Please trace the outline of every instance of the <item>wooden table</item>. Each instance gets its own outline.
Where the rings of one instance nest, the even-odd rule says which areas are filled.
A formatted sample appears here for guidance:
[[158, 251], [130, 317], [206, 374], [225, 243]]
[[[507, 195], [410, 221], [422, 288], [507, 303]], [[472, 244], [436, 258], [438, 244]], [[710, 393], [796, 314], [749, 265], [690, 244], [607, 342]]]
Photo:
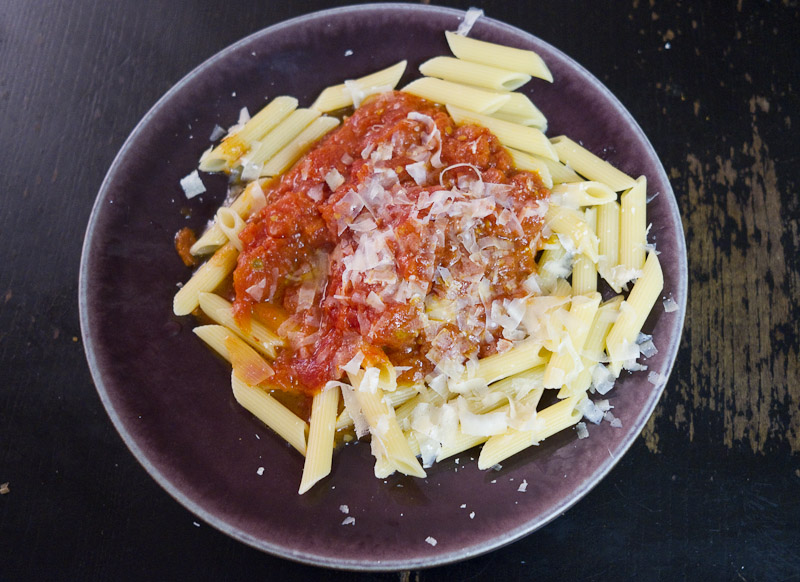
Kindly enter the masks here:
[[[800, 215], [797, 129], [800, 125], [800, 12], [796, 2], [564, 2], [545, 0], [529, 4], [488, 0], [479, 4], [490, 16], [515, 24], [553, 44], [584, 65], [617, 95], [649, 135], [672, 181], [683, 218], [689, 251], [690, 301], [680, 353], [663, 398], [641, 438], [606, 479], [562, 518], [509, 547], [459, 564], [424, 571], [368, 575], [321, 570], [262, 554], [204, 525], [160, 489], [124, 446], [98, 400], [83, 354], [77, 311], [77, 279], [82, 239], [94, 198], [111, 160], [136, 123], [163, 93], [200, 62], [243, 36], [284, 19], [345, 2], [205, 2], [150, 0], [135, 2], [6, 0], [0, 14], [0, 227], [5, 243], [0, 251], [0, 483], [9, 483], [0, 498], [0, 579], [161, 579], [486, 580], [613, 579], [800, 580]], [[470, 3], [446, 2], [465, 9]]]

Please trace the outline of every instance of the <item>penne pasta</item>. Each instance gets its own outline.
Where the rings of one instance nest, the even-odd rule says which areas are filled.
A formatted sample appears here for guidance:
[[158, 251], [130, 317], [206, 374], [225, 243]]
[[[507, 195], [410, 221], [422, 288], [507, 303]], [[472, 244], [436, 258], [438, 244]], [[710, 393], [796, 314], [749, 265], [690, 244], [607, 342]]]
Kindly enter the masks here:
[[597, 237], [589, 226], [582, 212], [575, 210], [550, 204], [545, 220], [552, 232], [567, 236], [578, 250], [586, 255], [594, 262], [598, 262], [598, 241]]
[[261, 171], [261, 176], [277, 176], [284, 172], [308, 150], [311, 146], [334, 128], [339, 125], [339, 120], [333, 117], [323, 116], [316, 119], [282, 149], [271, 158], [263, 167]]
[[245, 164], [259, 169], [258, 176], [264, 163], [272, 159], [279, 151], [285, 147], [294, 139], [313, 121], [321, 115], [318, 111], [311, 109], [298, 109], [293, 112], [259, 142], [246, 157]]
[[616, 192], [630, 188], [634, 185], [634, 179], [624, 173], [567, 137], [558, 135], [550, 140], [558, 154], [559, 160], [589, 180], [600, 182], [607, 185]]
[[506, 434], [490, 437], [482, 448], [478, 461], [478, 466], [481, 470], [490, 468], [511, 456], [575, 424], [582, 418], [582, 414], [575, 408], [577, 401], [573, 397], [565, 399], [542, 410], [537, 413], [537, 419], [540, 423], [540, 428], [528, 431], [509, 430]]
[[452, 52], [456, 57], [468, 61], [489, 65], [503, 64], [503, 68], [523, 73], [552, 82], [553, 78], [551, 73], [539, 55], [532, 51], [509, 47], [462, 36], [449, 31], [445, 33], [447, 41]]
[[616, 193], [604, 184], [597, 182], [586, 181], [566, 184], [559, 184], [553, 187], [551, 191], [551, 200], [555, 203], [564, 207], [575, 208], [586, 206], [602, 205], [616, 201], [617, 197]]
[[217, 323], [233, 331], [240, 337], [256, 349], [269, 357], [274, 359], [276, 355], [276, 348], [284, 345], [284, 341], [255, 318], [251, 319], [248, 329], [243, 329], [236, 321], [233, 314], [233, 306], [226, 300], [214, 293], [199, 293], [199, 307], [208, 317]]
[[302, 494], [306, 492], [317, 482], [329, 474], [331, 470], [337, 409], [339, 401], [339, 390], [335, 388], [327, 388], [315, 395], [313, 400], [306, 455], [301, 482], [298, 493]]
[[[625, 362], [631, 359], [630, 349], [635, 346], [635, 340], [658, 297], [664, 285], [662, 270], [656, 252], [650, 252], [645, 263], [641, 276], [634, 285], [629, 296], [620, 306], [620, 315], [609, 332], [606, 341], [607, 350], [611, 360], [610, 368], [614, 374], [618, 376]], [[633, 357], [638, 357], [638, 348]]]
[[638, 271], [643, 268], [645, 261], [646, 231], [647, 226], [646, 215], [646, 181], [645, 177], [640, 177], [632, 188], [621, 195], [620, 200], [620, 226], [619, 249], [619, 264], [629, 271]]
[[275, 99], [249, 120], [239, 131], [224, 138], [221, 144], [201, 157], [199, 169], [208, 172], [229, 170], [234, 166], [236, 161], [250, 149], [255, 142], [259, 140], [288, 116], [297, 107], [298, 101], [291, 97], [282, 96]]
[[505, 146], [553, 160], [558, 160], [558, 155], [550, 142], [541, 131], [533, 127], [528, 127], [477, 113], [452, 105], [447, 105], [447, 111], [457, 123], [470, 123], [483, 126], [490, 130]]
[[383, 398], [383, 391], [376, 386], [367, 386], [364, 380], [368, 372], [360, 372], [354, 379], [353, 383], [356, 388], [356, 394], [360, 405], [369, 425], [373, 441], [394, 468], [402, 473], [413, 476], [422, 477], [427, 476], [409, 447], [408, 442], [400, 429], [392, 408], [387, 405]]
[[597, 216], [597, 233], [599, 241], [598, 249], [599, 255], [597, 266], [599, 274], [619, 293], [620, 287], [614, 282], [613, 269], [618, 265], [619, 249], [619, 232], [620, 208], [618, 202], [612, 202], [598, 207]]
[[360, 78], [342, 84], [329, 87], [322, 92], [310, 107], [322, 113], [327, 113], [355, 105], [358, 106], [363, 99], [376, 93], [394, 89], [405, 71], [407, 62], [403, 60], [395, 65]]
[[570, 317], [566, 336], [560, 344], [557, 352], [552, 354], [545, 369], [542, 385], [546, 388], [560, 388], [573, 379], [581, 371], [578, 367], [582, 351], [601, 298], [599, 293], [595, 292], [587, 296], [578, 295], [573, 297], [569, 313]]
[[[252, 214], [263, 208], [266, 204], [263, 188], [267, 184], [268, 180], [253, 180], [233, 202], [229, 208], [245, 220]], [[190, 253], [195, 256], [205, 255], [215, 251], [229, 240], [215, 218], [214, 224], [190, 247]]]
[[519, 169], [538, 173], [543, 184], [548, 188], [552, 188], [554, 182], [548, 165], [543, 159], [521, 151], [511, 148], [506, 148], [511, 156], [514, 166]]
[[[595, 262], [585, 253], [580, 253], [576, 254], [572, 275], [572, 281], [573, 293], [576, 295], [585, 295], [597, 291], [597, 268]], [[596, 216], [597, 212], [596, 208], [587, 208], [584, 212], [584, 216], [588, 227], [593, 233], [596, 232]]]
[[535, 127], [543, 132], [547, 132], [547, 120], [543, 113], [535, 106], [527, 96], [521, 93], [507, 93], [509, 99], [502, 104], [502, 106], [490, 115], [499, 119], [526, 126]]
[[173, 299], [173, 310], [176, 315], [187, 315], [199, 306], [199, 293], [214, 291], [233, 270], [236, 265], [239, 252], [233, 244], [229, 242], [218, 249], [210, 259], [196, 270], [189, 281], [183, 285]]
[[308, 424], [259, 387], [250, 386], [240, 380], [232, 374], [231, 381], [234, 397], [238, 403], [280, 436], [300, 453], [306, 456], [306, 435], [308, 431]]
[[470, 111], [487, 114], [493, 113], [499, 109], [510, 99], [510, 95], [464, 85], [431, 77], [424, 77], [411, 82], [405, 86], [402, 91], [439, 103], [456, 106]]
[[435, 77], [447, 81], [480, 87], [497, 91], [513, 91], [530, 81], [531, 75], [499, 68], [495, 66], [476, 63], [451, 57], [435, 57], [420, 65], [419, 69], [422, 74], [429, 77]]

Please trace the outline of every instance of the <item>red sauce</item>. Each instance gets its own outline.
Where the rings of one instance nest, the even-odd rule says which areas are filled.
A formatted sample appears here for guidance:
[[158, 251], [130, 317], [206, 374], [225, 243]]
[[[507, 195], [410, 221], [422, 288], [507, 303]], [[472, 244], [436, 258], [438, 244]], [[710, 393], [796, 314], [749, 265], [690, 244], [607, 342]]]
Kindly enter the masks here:
[[[482, 126], [457, 126], [442, 107], [399, 91], [378, 96], [362, 106], [265, 192], [268, 206], [251, 218], [240, 236], [244, 247], [234, 273], [235, 315], [243, 323], [259, 313], [281, 313], [281, 332], [287, 334], [290, 344], [279, 352], [270, 382], [288, 390], [312, 394], [343, 374], [341, 368], [361, 350], [368, 361], [390, 360], [395, 366], [407, 366], [401, 378], [415, 381], [432, 371], [439, 355], [455, 350], [467, 357], [495, 353], [502, 329], [486, 329], [485, 308], [464, 295], [474, 293], [481, 278], [491, 281], [491, 301], [525, 296], [521, 283], [536, 270], [535, 259], [542, 222], [541, 215], [531, 212], [548, 193], [536, 174], [515, 170], [498, 139]], [[468, 321], [432, 319], [426, 305], [436, 298], [470, 304]], [[479, 242], [492, 257], [487, 265], [471, 260]], [[419, 177], [420, 166], [425, 171], [421, 186], [408, 171]], [[480, 203], [481, 193], [496, 193]], [[480, 211], [486, 204], [495, 205], [491, 212]]]

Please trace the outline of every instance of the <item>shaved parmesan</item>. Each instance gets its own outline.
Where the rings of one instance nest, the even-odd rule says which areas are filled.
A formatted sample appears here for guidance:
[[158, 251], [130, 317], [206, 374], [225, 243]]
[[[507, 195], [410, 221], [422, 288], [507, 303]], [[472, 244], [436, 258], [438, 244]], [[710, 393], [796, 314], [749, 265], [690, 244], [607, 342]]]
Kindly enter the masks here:
[[464, 19], [455, 32], [457, 34], [464, 36], [468, 35], [477, 19], [484, 15], [483, 10], [475, 8], [469, 8], [465, 14]]
[[195, 170], [180, 180], [180, 184], [184, 192], [187, 199], [190, 199], [205, 192], [206, 188], [201, 179], [197, 170]]

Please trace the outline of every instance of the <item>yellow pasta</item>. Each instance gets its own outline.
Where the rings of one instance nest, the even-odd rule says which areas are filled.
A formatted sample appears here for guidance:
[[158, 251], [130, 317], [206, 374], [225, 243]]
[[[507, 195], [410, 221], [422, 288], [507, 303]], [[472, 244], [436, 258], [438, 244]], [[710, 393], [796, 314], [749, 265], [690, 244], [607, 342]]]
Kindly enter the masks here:
[[554, 186], [551, 192], [551, 200], [560, 205], [572, 208], [576, 208], [584, 206], [602, 205], [616, 201], [617, 197], [616, 193], [606, 185], [598, 182], [587, 181], [567, 184], [561, 184]]
[[240, 327], [234, 318], [232, 305], [225, 299], [212, 293], [201, 293], [198, 298], [199, 306], [208, 317], [219, 324], [231, 329], [253, 347], [271, 358], [276, 358], [276, 348], [284, 345], [284, 341], [264, 325], [253, 317], [250, 322], [249, 329], [245, 330]]
[[[655, 252], [649, 252], [641, 276], [636, 282], [628, 297], [620, 307], [620, 314], [609, 333], [606, 342], [607, 350], [611, 360], [610, 368], [615, 375], [619, 375], [623, 365], [629, 359], [629, 350], [633, 345], [645, 321], [663, 288], [664, 280], [659, 260]], [[637, 348], [635, 356], [639, 357]]]
[[546, 158], [538, 158], [548, 167], [554, 184], [570, 183], [584, 181], [581, 177], [570, 168], [558, 161]]
[[435, 57], [420, 65], [419, 70], [424, 75], [458, 83], [476, 86], [497, 91], [514, 91], [529, 81], [531, 76], [523, 73], [511, 71], [493, 66], [471, 62], [451, 57]]
[[598, 308], [586, 339], [582, 353], [582, 360], [583, 368], [576, 378], [567, 384], [566, 393], [570, 395], [579, 394], [588, 390], [592, 381], [592, 373], [594, 368], [604, 357], [604, 349], [607, 335], [611, 327], [618, 317], [619, 307], [623, 299], [621, 295], [615, 297], [604, 303]]
[[540, 343], [530, 339], [517, 344], [507, 352], [495, 354], [478, 360], [478, 365], [473, 377], [482, 379], [488, 383], [491, 383], [506, 377], [537, 366], [543, 363], [544, 359], [540, 354], [542, 347]]
[[375, 385], [374, 391], [364, 385], [365, 372], [361, 372], [355, 382], [356, 388], [356, 395], [364, 415], [369, 425], [372, 438], [377, 441], [376, 445], [381, 448], [391, 465], [400, 472], [411, 476], [426, 477], [425, 472], [410, 449], [409, 445], [398, 424], [393, 409], [389, 407], [383, 399], [383, 391]]
[[550, 204], [545, 220], [550, 229], [555, 233], [564, 235], [570, 238], [578, 250], [586, 255], [595, 263], [598, 259], [598, 239], [586, 221], [583, 212]]
[[235, 267], [239, 252], [233, 244], [228, 242], [215, 252], [211, 258], [197, 269], [188, 282], [184, 284], [175, 296], [173, 302], [173, 310], [176, 315], [187, 315], [199, 306], [199, 294], [203, 292], [210, 292], [215, 290], [232, 272]]
[[514, 166], [518, 169], [538, 173], [545, 187], [549, 188], [553, 188], [553, 180], [548, 166], [543, 159], [521, 151], [511, 148], [506, 148], [511, 156]]
[[601, 276], [619, 292], [619, 287], [614, 283], [613, 270], [618, 264], [619, 250], [619, 232], [620, 208], [618, 202], [612, 202], [598, 207], [597, 216], [597, 233], [599, 241], [599, 257], [597, 267]]
[[339, 399], [339, 390], [334, 387], [321, 390], [313, 399], [306, 456], [300, 485], [298, 493], [302, 494], [306, 492], [317, 482], [329, 474], [331, 470], [337, 410]]
[[333, 117], [323, 116], [316, 119], [265, 164], [261, 171], [261, 176], [277, 176], [283, 173], [309, 149], [316, 142], [339, 124], [339, 120]]
[[642, 175], [631, 189], [621, 195], [620, 200], [621, 209], [620, 214], [619, 264], [628, 270], [641, 270], [645, 261], [646, 231], [647, 226], [646, 217], [646, 180]]
[[551, 82], [553, 78], [551, 73], [539, 55], [532, 51], [509, 47], [462, 36], [449, 31], [445, 33], [447, 41], [451, 50], [456, 57], [468, 61], [494, 66], [498, 63], [503, 63], [503, 68], [524, 73]]
[[573, 376], [579, 372], [576, 365], [580, 363], [580, 355], [582, 351], [601, 298], [599, 293], [595, 292], [587, 296], [578, 295], [573, 297], [569, 313], [570, 327], [567, 331], [567, 335], [561, 343], [559, 351], [551, 356], [544, 373], [543, 384], [545, 388], [559, 388], [571, 380]]
[[494, 436], [488, 439], [482, 448], [478, 461], [478, 466], [481, 470], [490, 468], [511, 456], [575, 424], [582, 418], [582, 414], [575, 409], [577, 402], [574, 397], [565, 399], [542, 410], [537, 413], [537, 420], [541, 421], [540, 428], [528, 431], [509, 430], [507, 434]]
[[[572, 275], [572, 281], [573, 293], [576, 295], [585, 295], [589, 293], [597, 291], [597, 270], [595, 262], [585, 253], [578, 253], [575, 258]], [[596, 208], [587, 208], [584, 212], [584, 216], [589, 229], [594, 233], [596, 230], [596, 216], [597, 212]]]
[[306, 435], [308, 431], [308, 424], [259, 387], [251, 386], [243, 382], [232, 374], [231, 380], [233, 393], [237, 402], [260, 420], [285, 440], [305, 457], [306, 451]]
[[487, 114], [494, 113], [506, 102], [510, 99], [510, 95], [464, 85], [431, 77], [424, 77], [411, 82], [402, 89], [402, 91], [435, 102], [456, 106], [470, 111]]
[[[249, 183], [239, 196], [232, 203], [229, 208], [245, 220], [252, 214], [264, 207], [266, 203], [263, 189], [269, 180], [256, 180]], [[215, 251], [229, 240], [215, 220], [214, 224], [190, 247], [190, 253], [195, 256], [205, 255]]]
[[493, 117], [521, 125], [535, 127], [543, 132], [547, 132], [547, 120], [543, 113], [535, 106], [527, 96], [521, 93], [507, 93], [509, 99], [502, 104], [501, 107], [491, 114]]
[[529, 127], [494, 118], [451, 105], [447, 105], [447, 111], [457, 123], [470, 123], [483, 126], [490, 130], [500, 141], [505, 146], [553, 160], [558, 160], [558, 155], [550, 142], [541, 131], [533, 127]]
[[607, 185], [616, 192], [632, 187], [634, 183], [634, 179], [565, 136], [559, 136], [550, 139], [558, 154], [558, 159], [589, 180], [600, 182]]
[[237, 132], [225, 138], [221, 144], [201, 157], [199, 169], [208, 172], [227, 170], [231, 169], [237, 160], [249, 150], [254, 142], [259, 140], [281, 122], [296, 108], [298, 103], [295, 98], [283, 96], [275, 99], [254, 116]]
[[258, 143], [246, 157], [247, 165], [258, 167], [268, 161], [295, 138], [313, 121], [321, 115], [318, 111], [311, 109], [298, 109], [293, 112]]
[[372, 94], [394, 89], [405, 71], [407, 62], [403, 60], [395, 65], [360, 78], [338, 85], [325, 88], [312, 105], [311, 108], [323, 113], [339, 110], [354, 105], [354, 95], [360, 101]]
[[240, 253], [242, 250], [242, 244], [239, 238], [239, 234], [246, 224], [244, 222], [239, 214], [227, 207], [222, 207], [217, 211], [216, 218], [216, 222], [228, 239], [236, 248]]

